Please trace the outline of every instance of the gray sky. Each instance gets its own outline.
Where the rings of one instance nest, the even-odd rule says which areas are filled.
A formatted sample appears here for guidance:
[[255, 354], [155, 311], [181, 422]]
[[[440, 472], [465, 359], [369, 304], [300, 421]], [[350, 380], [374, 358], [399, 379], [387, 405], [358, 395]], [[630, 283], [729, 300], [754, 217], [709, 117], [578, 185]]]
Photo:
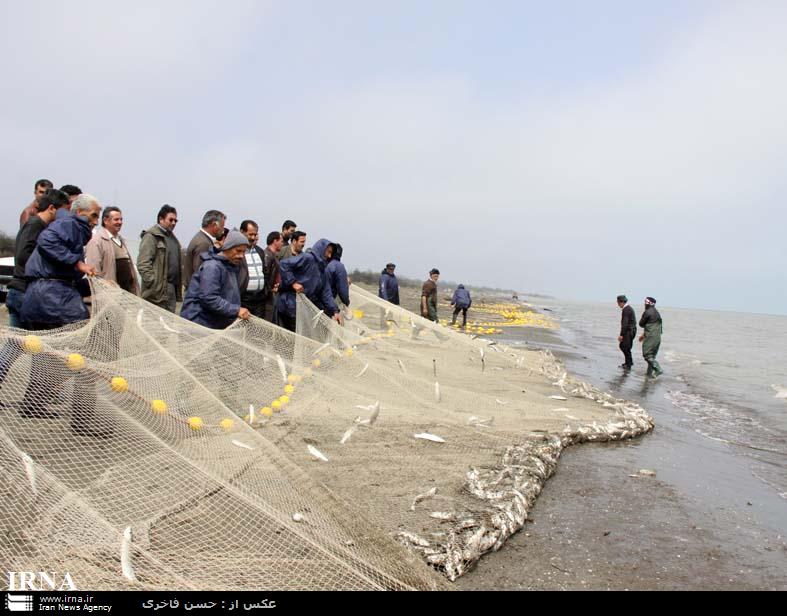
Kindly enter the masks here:
[[266, 2], [253, 0], [94, 2], [0, 2], [2, 228], [15, 234], [19, 210], [30, 201], [36, 178], [75, 184], [124, 210], [128, 238], [154, 223], [161, 203], [177, 206], [181, 222], [175, 232], [185, 245], [206, 208], [225, 210], [232, 227], [248, 216], [268, 232], [290, 217], [315, 240], [325, 236], [344, 245], [346, 266], [377, 269], [393, 259], [402, 275], [422, 277], [436, 265], [446, 278], [580, 299], [605, 300], [625, 291], [633, 301], [652, 294], [664, 305], [787, 313], [785, 196], [787, 192], [787, 3], [783, 2], [462, 2]]

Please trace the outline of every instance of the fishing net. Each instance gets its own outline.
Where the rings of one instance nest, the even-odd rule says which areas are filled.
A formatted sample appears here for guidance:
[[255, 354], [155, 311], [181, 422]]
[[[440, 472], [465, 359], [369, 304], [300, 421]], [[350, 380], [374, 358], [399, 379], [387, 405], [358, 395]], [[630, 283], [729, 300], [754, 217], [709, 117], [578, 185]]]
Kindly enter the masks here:
[[218, 332], [195, 325], [101, 281], [95, 281], [91, 321], [60, 329], [33, 333], [4, 329], [0, 333], [0, 491], [0, 565], [4, 571], [67, 571], [79, 589], [441, 589], [520, 527], [564, 446], [585, 440], [618, 440], [649, 430], [653, 423], [640, 408], [573, 381], [548, 353], [506, 349], [480, 338], [474, 340], [426, 320], [353, 286], [344, 327], [321, 314], [308, 300], [298, 297], [296, 334], [254, 318]]

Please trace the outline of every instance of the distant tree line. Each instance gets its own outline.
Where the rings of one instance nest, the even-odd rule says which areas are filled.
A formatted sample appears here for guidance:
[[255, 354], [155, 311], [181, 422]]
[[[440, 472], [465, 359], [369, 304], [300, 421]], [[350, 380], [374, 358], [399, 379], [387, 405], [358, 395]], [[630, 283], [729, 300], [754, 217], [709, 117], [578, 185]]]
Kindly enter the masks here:
[[0, 258], [5, 257], [14, 256], [15, 252], [15, 238], [0, 230]]

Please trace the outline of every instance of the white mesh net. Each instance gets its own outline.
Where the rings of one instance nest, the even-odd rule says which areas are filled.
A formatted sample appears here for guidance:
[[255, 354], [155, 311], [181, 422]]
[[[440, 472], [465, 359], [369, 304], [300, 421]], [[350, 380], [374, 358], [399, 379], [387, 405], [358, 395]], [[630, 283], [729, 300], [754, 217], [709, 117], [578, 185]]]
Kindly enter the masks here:
[[98, 280], [94, 289], [93, 318], [88, 323], [37, 334], [4, 329], [0, 343], [0, 401], [3, 405], [0, 438], [0, 563], [6, 571], [67, 570], [79, 588], [234, 589], [436, 589], [465, 571], [486, 551], [496, 548], [521, 525], [563, 447], [576, 441], [627, 438], [650, 428], [653, 423], [641, 409], [571, 380], [548, 353], [515, 353], [447, 330], [353, 287], [346, 325], [342, 328], [299, 297], [296, 335], [256, 318], [217, 332], [197, 326]]

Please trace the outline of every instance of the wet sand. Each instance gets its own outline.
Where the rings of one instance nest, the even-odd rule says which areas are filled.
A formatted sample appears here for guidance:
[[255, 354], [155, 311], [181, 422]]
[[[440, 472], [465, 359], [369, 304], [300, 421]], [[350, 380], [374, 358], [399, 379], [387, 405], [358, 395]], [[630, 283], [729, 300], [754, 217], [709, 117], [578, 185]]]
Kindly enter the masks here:
[[[787, 590], [787, 550], [784, 539], [756, 525], [750, 513], [758, 506], [743, 494], [736, 506], [715, 509], [710, 513], [699, 488], [695, 500], [683, 496], [681, 488], [658, 477], [658, 468], [671, 460], [672, 436], [655, 415], [655, 432], [624, 443], [585, 444], [567, 449], [561, 457], [557, 473], [549, 480], [530, 515], [528, 525], [496, 553], [484, 556], [476, 569], [454, 583], [457, 590]], [[558, 332], [534, 328], [524, 328], [517, 332], [528, 348], [547, 346], [559, 357], [566, 358], [574, 352], [561, 341]], [[657, 477], [628, 477], [644, 468], [657, 470]], [[694, 464], [702, 464], [702, 452], [698, 450]]]

